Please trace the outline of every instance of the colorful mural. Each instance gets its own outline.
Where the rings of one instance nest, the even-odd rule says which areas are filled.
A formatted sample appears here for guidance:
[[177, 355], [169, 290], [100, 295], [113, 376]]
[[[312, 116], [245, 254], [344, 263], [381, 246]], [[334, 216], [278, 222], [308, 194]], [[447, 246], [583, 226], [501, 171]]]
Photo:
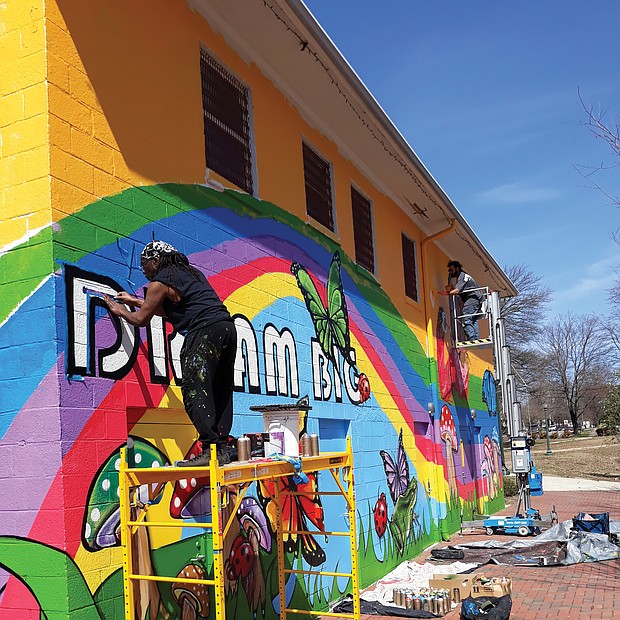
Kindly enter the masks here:
[[[320, 436], [321, 451], [341, 451], [350, 436], [354, 452], [360, 585], [366, 586], [458, 528], [461, 516], [503, 507], [495, 389], [489, 354], [456, 351], [449, 323], [450, 307], [437, 307], [430, 288], [441, 288], [448, 257], [433, 240], [454, 229], [452, 205], [401, 150], [383, 130], [375, 133], [373, 109], [355, 110], [339, 68], [315, 63], [313, 33], [296, 38], [301, 12], [285, 19], [291, 3], [244, 2], [249, 37], [235, 32], [238, 14], [225, 7], [206, 12], [201, 2], [152, 2], [147, 13], [137, 3], [117, 3], [112, 11], [104, 5], [63, 0], [8, 1], [0, 50], [6, 68], [0, 99], [1, 176], [0, 341], [0, 617], [15, 620], [117, 619], [124, 617], [119, 524], [119, 460], [122, 447], [135, 467], [163, 467], [202, 450], [181, 402], [179, 354], [184, 338], [160, 317], [137, 329], [110, 315], [101, 297], [123, 290], [142, 297], [147, 283], [138, 265], [141, 248], [155, 237], [175, 245], [204, 273], [232, 313], [239, 338], [234, 373], [234, 436], [264, 431], [263, 419], [251, 406], [294, 403], [307, 394], [310, 407], [305, 429]], [[206, 481], [190, 477], [161, 487], [141, 488], [135, 518], [176, 523], [176, 528], [139, 528], [133, 553], [141, 573], [170, 577], [170, 583], [143, 582], [137, 591], [135, 617], [140, 620], [215, 618], [212, 589], [184, 589], [183, 576], [208, 576], [213, 570], [210, 538], [190, 525], [208, 519], [211, 506]], [[350, 588], [347, 578], [302, 573], [310, 569], [342, 573], [349, 549], [344, 537], [327, 537], [324, 532], [347, 530], [349, 515], [329, 493], [337, 489], [326, 473], [306, 472], [309, 481], [282, 480], [280, 489], [308, 491], [305, 496], [290, 495], [283, 508], [285, 522], [306, 533], [286, 536], [286, 567], [303, 571], [286, 579], [287, 605], [321, 611]], [[223, 547], [227, 617], [278, 619], [276, 523], [272, 498], [276, 483], [266, 482], [248, 488]], [[206, 51], [249, 92], [250, 171], [254, 197], [239, 191], [206, 163], [200, 57]], [[335, 230], [324, 229], [307, 215], [301, 144], [307, 142], [330, 164]], [[377, 273], [370, 273], [356, 263], [350, 188], [358, 187], [370, 203]], [[403, 294], [400, 236], [411, 241], [415, 297]], [[269, 27], [282, 34], [260, 59], [251, 53]], [[224, 511], [229, 517], [240, 490], [230, 485]], [[455, 244], [477, 262], [477, 248]], [[415, 203], [415, 216], [393, 197]], [[333, 118], [311, 108], [319, 103]]]
[[[39, 609], [48, 617], [65, 617], [78, 608], [85, 618], [118, 618], [122, 612], [119, 536], [118, 451], [130, 441], [136, 466], [164, 466], [199, 448], [180, 401], [178, 354], [183, 337], [156, 318], [147, 329], [133, 328], [108, 314], [100, 296], [125, 289], [139, 295], [146, 283], [136, 263], [140, 248], [154, 236], [179, 246], [206, 275], [235, 317], [239, 338], [235, 375], [235, 435], [263, 430], [262, 419], [250, 411], [249, 406], [310, 394], [309, 432], [319, 432], [322, 450], [342, 450], [350, 434], [356, 454], [359, 548], [363, 584], [369, 583], [437, 539], [437, 530], [450, 514], [472, 509], [472, 492], [498, 500], [500, 486], [495, 421], [481, 412], [475, 423], [486, 427], [479, 463], [473, 450], [463, 452], [462, 419], [471, 422], [466, 394], [482, 410], [483, 381], [469, 374], [468, 387], [457, 381], [438, 403], [441, 414], [434, 420], [427, 411], [445, 360], [437, 346], [437, 373], [432, 373], [423, 347], [379, 286], [362, 285], [350, 259], [332, 242], [276, 206], [230, 191], [219, 192], [199, 186], [163, 185], [126, 191], [95, 203], [39, 235], [53, 242], [55, 266], [49, 273], [41, 273], [37, 243], [32, 242], [0, 256], [1, 268], [30, 275], [28, 288], [3, 297], [0, 338], [11, 345], [0, 349], [0, 361], [9, 374], [3, 388], [0, 446], [12, 475], [0, 477], [0, 493], [5, 500], [0, 512], [0, 565], [4, 570], [0, 614], [19, 609]], [[278, 617], [274, 515], [268, 482], [249, 492], [226, 547], [226, 589], [230, 613], [257, 613], [266, 618]], [[296, 529], [316, 529], [318, 534], [291, 536], [285, 541], [289, 565], [319, 567], [332, 572], [346, 554], [334, 539], [322, 539], [320, 531], [343, 529], [343, 514], [315, 497], [287, 501], [283, 517]], [[210, 571], [208, 542], [188, 527], [163, 534], [155, 530], [139, 538], [138, 553], [143, 572], [170, 575]], [[138, 618], [212, 617], [207, 591], [200, 603], [173, 586], [144, 584]], [[210, 510], [205, 487], [191, 478], [149, 493], [158, 500], [148, 518], [198, 520]], [[348, 589], [346, 579], [290, 578], [287, 593], [296, 604], [321, 609]], [[309, 473], [308, 489], [329, 488], [327, 479]], [[113, 205], [117, 229], [99, 235]], [[16, 354], [15, 346], [36, 347], [36, 357]], [[78, 253], [67, 241], [76, 236], [87, 241]], [[49, 587], [48, 575], [53, 575], [59, 587]], [[281, 484], [295, 491], [292, 478]]]

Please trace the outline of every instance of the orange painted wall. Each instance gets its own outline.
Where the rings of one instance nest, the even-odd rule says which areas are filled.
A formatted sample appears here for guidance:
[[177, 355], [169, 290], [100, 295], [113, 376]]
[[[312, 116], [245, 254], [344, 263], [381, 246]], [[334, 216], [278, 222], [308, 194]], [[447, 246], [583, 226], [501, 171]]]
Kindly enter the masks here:
[[[199, 67], [199, 52], [201, 44], [252, 90], [253, 123], [260, 198], [277, 204], [306, 220], [301, 141], [305, 139], [333, 164], [337, 235], [324, 230], [329, 236], [335, 236], [347, 254], [354, 255], [350, 191], [352, 180], [373, 202], [377, 264], [377, 279], [405, 316], [409, 316], [417, 328], [424, 331], [422, 305], [405, 299], [401, 270], [392, 267], [401, 263], [400, 231], [419, 242], [423, 234], [393, 201], [380, 192], [340, 153], [335, 143], [306, 123], [284, 94], [251, 63], [244, 61], [198, 14], [191, 11], [185, 3], [156, 0], [148, 4], [115, 2], [92, 5], [76, 0], [54, 0], [46, 5], [51, 149], [50, 157], [53, 221], [58, 221], [96, 199], [119, 192], [131, 185], [147, 185], [164, 182], [206, 183]], [[213, 174], [209, 177], [230, 187], [227, 181]]]

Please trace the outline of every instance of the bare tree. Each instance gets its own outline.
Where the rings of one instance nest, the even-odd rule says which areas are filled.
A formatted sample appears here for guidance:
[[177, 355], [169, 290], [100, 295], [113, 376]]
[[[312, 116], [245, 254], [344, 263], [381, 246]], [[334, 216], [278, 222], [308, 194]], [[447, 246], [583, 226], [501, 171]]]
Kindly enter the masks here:
[[500, 306], [502, 315], [505, 320], [506, 339], [511, 351], [511, 362], [514, 370], [529, 394], [541, 371], [542, 365], [542, 360], [537, 343], [544, 329], [545, 318], [552, 300], [552, 290], [542, 283], [542, 278], [531, 271], [527, 265], [519, 264], [505, 267], [504, 270], [519, 291], [519, 296], [501, 299]]
[[[620, 124], [616, 121], [610, 120], [610, 112], [600, 108], [596, 109], [586, 104], [580, 94], [578, 93], [581, 104], [586, 114], [586, 118], [582, 123], [593, 135], [597, 139], [602, 140], [611, 152], [612, 160], [606, 159], [596, 166], [575, 165], [576, 170], [587, 179], [592, 186], [602, 192], [614, 204], [620, 207], [620, 197], [610, 193], [594, 180], [595, 174], [620, 166]], [[614, 238], [618, 243], [617, 232]]]
[[616, 272], [616, 277], [612, 288], [608, 290], [608, 301], [611, 307], [611, 311], [608, 317], [601, 317], [601, 322], [608, 333], [612, 349], [614, 362], [616, 366], [620, 365], [620, 273]]
[[601, 384], [605, 376], [610, 352], [610, 345], [608, 335], [604, 333], [596, 317], [589, 315], [573, 315], [569, 313], [559, 317], [552, 323], [548, 325], [545, 333], [546, 373], [548, 378], [557, 391], [557, 395], [562, 397], [574, 430], [577, 433], [579, 420], [597, 397], [598, 391], [592, 388]]

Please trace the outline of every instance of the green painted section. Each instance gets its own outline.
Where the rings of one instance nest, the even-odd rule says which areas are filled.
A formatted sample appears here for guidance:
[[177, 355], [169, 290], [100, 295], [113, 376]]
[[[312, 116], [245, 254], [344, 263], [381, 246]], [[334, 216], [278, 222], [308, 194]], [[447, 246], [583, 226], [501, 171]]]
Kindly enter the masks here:
[[102, 620], [85, 580], [77, 566], [71, 558], [61, 551], [33, 541], [14, 537], [0, 537], [0, 566], [13, 574], [26, 585], [36, 599], [41, 609], [42, 616], [48, 620], [66, 620], [71, 617], [78, 617], [82, 620]]
[[25, 243], [0, 256], [0, 284], [2, 288], [2, 294], [0, 298], [0, 324], [5, 320], [13, 309], [33, 292], [54, 269], [51, 241], [52, 237], [51, 228], [46, 228]]
[[0, 274], [5, 279], [0, 307], [0, 323], [5, 320], [23, 299], [32, 293], [41, 282], [64, 262], [75, 263], [85, 256], [129, 236], [143, 227], [183, 212], [216, 207], [227, 208], [238, 214], [252, 217], [273, 219], [290, 227], [324, 247], [331, 253], [340, 249], [343, 265], [394, 337], [414, 369], [428, 382], [428, 360], [421, 344], [405, 324], [393, 304], [372, 276], [358, 267], [333, 240], [298, 218], [270, 202], [263, 201], [229, 190], [222, 192], [196, 185], [163, 184], [149, 187], [131, 188], [117, 195], [108, 197], [86, 206], [79, 212], [66, 218], [54, 225], [55, 230], [47, 228], [27, 242], [0, 257]]

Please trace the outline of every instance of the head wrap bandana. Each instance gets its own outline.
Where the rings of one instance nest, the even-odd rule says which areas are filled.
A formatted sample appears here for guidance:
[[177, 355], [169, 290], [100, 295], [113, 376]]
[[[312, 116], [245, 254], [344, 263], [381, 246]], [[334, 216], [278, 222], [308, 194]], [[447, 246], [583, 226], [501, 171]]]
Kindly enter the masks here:
[[147, 244], [142, 251], [141, 256], [141, 260], [144, 261], [162, 256], [163, 255], [168, 255], [179, 254], [179, 251], [171, 245], [163, 241], [155, 240]]

